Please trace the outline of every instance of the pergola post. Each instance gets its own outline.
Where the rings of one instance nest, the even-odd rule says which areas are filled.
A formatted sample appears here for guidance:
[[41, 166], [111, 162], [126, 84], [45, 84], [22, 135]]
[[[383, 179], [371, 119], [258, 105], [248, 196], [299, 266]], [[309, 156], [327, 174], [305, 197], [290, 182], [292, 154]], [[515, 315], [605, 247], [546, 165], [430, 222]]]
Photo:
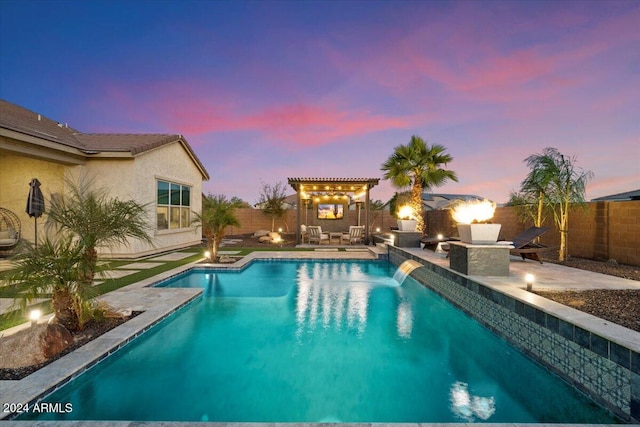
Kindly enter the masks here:
[[368, 245], [370, 244], [370, 192], [369, 185], [367, 185], [365, 199], [365, 209], [366, 213], [365, 226], [365, 244]]
[[[299, 245], [301, 242], [301, 212], [302, 198], [300, 188], [299, 190], [299, 186], [297, 190], [297, 199], [296, 232], [296, 245]], [[306, 204], [305, 207], [306, 209]]]

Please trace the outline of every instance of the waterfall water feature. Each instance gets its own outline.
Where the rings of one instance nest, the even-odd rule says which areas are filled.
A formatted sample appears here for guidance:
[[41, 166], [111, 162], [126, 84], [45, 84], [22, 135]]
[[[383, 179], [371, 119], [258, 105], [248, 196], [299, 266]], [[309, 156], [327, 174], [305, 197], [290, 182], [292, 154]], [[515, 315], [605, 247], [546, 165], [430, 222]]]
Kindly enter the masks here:
[[401, 286], [409, 274], [416, 269], [423, 266], [423, 265], [418, 262], [414, 260], [405, 260], [398, 268], [394, 274], [393, 278], [397, 284], [397, 286]]

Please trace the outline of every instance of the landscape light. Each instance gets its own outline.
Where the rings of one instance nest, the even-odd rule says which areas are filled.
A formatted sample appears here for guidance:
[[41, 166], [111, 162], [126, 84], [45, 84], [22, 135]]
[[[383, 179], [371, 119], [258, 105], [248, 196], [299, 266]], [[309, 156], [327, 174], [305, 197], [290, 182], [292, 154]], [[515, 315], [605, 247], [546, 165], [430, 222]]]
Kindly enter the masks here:
[[441, 241], [445, 238], [444, 237], [443, 234], [438, 234], [437, 237], [438, 240]]
[[205, 258], [209, 259], [210, 261], [211, 257], [211, 252], [209, 251], [205, 251], [204, 254]]
[[533, 274], [527, 273], [525, 276], [526, 287], [527, 291], [531, 292], [532, 290], [533, 283], [535, 278]]
[[33, 311], [32, 309], [29, 315], [29, 319], [31, 320], [31, 325], [33, 326], [37, 324], [42, 314], [41, 310], [37, 309], [34, 309]]
[[376, 233], [379, 233], [381, 231], [380, 227], [377, 227], [376, 229]]

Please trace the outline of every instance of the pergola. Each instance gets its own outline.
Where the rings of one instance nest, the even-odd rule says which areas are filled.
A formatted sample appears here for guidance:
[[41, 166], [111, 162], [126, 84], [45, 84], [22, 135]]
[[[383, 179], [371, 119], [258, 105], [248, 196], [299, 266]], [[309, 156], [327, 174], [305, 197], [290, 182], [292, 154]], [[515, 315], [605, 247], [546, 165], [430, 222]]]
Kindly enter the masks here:
[[365, 243], [368, 244], [370, 240], [370, 189], [379, 183], [379, 178], [288, 178], [288, 182], [297, 194], [297, 234], [296, 240], [299, 245], [301, 238], [300, 230], [301, 220], [301, 207], [307, 208], [308, 204], [325, 199], [338, 198], [346, 199], [357, 204], [364, 204], [365, 212]]

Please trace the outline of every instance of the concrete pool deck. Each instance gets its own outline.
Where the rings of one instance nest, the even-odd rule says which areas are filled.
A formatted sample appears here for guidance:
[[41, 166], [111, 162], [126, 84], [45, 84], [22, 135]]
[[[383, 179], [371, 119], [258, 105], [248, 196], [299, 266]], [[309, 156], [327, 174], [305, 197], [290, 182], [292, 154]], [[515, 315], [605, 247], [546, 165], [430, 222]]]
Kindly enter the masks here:
[[[64, 384], [123, 346], [155, 324], [198, 297], [203, 290], [184, 288], [152, 288], [151, 285], [202, 264], [192, 263], [133, 284], [100, 297], [117, 309], [132, 309], [143, 313], [86, 345], [19, 381], [0, 381], [0, 402], [4, 408], [6, 404], [33, 402]], [[640, 352], [640, 333], [630, 330], [525, 291], [524, 274], [530, 273], [535, 275], [534, 288], [554, 290], [577, 289], [640, 289], [640, 282], [593, 273], [553, 264], [542, 264], [513, 257], [510, 264], [510, 273], [508, 277], [467, 276], [472, 279], [514, 296], [549, 312], [573, 319], [580, 324], [594, 328], [614, 341], [623, 343], [636, 352]], [[239, 269], [256, 259], [378, 259], [378, 251], [361, 251], [255, 252], [232, 264], [208, 264], [218, 268]], [[93, 426], [114, 425], [124, 426], [135, 425], [157, 425], [176, 426], [185, 425], [244, 426], [259, 425], [254, 423], [227, 423], [119, 422], [57, 422], [37, 422], [38, 425], [89, 425]], [[408, 253], [448, 269], [449, 261], [428, 250], [402, 248]], [[35, 422], [0, 421], [3, 425], [32, 426]], [[320, 424], [308, 423], [287, 423], [286, 426], [314, 426]], [[7, 418], [12, 415], [3, 411], [0, 415], [0, 419]], [[425, 423], [420, 425], [442, 425]]]

